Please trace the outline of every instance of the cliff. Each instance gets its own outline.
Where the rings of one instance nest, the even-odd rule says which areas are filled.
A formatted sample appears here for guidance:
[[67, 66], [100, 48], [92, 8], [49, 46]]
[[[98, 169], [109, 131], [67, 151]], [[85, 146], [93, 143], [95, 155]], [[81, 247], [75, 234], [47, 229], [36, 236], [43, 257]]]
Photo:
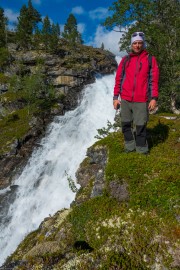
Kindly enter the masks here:
[[57, 270], [76, 269], [80, 270], [91, 269], [115, 269], [133, 270], [138, 269], [179, 269], [180, 265], [179, 238], [180, 234], [179, 223], [180, 219], [179, 206], [179, 171], [180, 139], [179, 134], [180, 124], [178, 116], [153, 115], [148, 124], [148, 138], [150, 149], [150, 155], [146, 156], [136, 153], [124, 154], [122, 132], [114, 132], [100, 140], [88, 149], [86, 158], [80, 166], [77, 172], [77, 181], [81, 186], [76, 195], [76, 199], [72, 204], [70, 209], [63, 209], [51, 217], [47, 217], [41, 224], [38, 229], [27, 236], [14, 253], [7, 260], [3, 269], [49, 269]]
[[65, 40], [61, 39], [58, 48], [57, 53], [53, 55], [42, 50], [37, 51], [33, 50], [25, 51], [19, 50], [17, 44], [8, 44], [9, 53], [7, 58], [0, 67], [0, 157], [0, 189], [10, 186], [15, 176], [20, 174], [35, 146], [38, 146], [39, 139], [44, 135], [47, 124], [50, 123], [55, 115], [62, 115], [66, 111], [75, 108], [81, 96], [81, 91], [85, 85], [94, 81], [96, 74], [109, 74], [115, 72], [117, 65], [114, 55], [107, 51], [82, 45], [78, 45], [75, 47], [70, 46]]

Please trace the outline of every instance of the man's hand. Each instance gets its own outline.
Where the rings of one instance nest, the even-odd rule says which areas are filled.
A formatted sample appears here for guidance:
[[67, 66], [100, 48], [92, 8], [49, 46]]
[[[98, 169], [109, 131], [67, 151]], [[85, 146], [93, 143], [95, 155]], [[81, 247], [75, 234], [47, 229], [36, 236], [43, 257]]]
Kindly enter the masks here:
[[157, 105], [157, 101], [154, 99], [152, 99], [149, 104], [148, 107], [149, 111], [151, 111], [155, 109]]
[[115, 110], [117, 110], [121, 103], [120, 104], [120, 100], [113, 100], [113, 105]]

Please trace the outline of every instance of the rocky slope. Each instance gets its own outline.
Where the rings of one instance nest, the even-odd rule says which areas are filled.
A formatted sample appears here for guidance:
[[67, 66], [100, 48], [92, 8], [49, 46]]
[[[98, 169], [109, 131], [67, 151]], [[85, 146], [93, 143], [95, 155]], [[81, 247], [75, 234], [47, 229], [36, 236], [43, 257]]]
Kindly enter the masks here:
[[[36, 51], [35, 50], [27, 51], [18, 50], [17, 44], [9, 44], [9, 57], [6, 66], [1, 66], [0, 71], [0, 93], [1, 91], [0, 111], [0, 189], [4, 188], [10, 185], [14, 177], [21, 172], [27, 161], [34, 147], [38, 145], [38, 141], [44, 134], [47, 124], [52, 121], [54, 116], [64, 114], [65, 111], [75, 108], [80, 97], [81, 91], [85, 85], [94, 81], [96, 73], [105, 74], [109, 74], [115, 72], [117, 65], [114, 55], [107, 51], [86, 46], [79, 45], [75, 48], [69, 45], [63, 38], [60, 42], [57, 54], [52, 55], [42, 50]], [[34, 92], [35, 100], [32, 95], [29, 102], [29, 92], [25, 91], [23, 87], [30, 88], [38, 88], [37, 84], [42, 85], [38, 80], [39, 77], [43, 77], [44, 88], [49, 87], [50, 89], [47, 93], [40, 91], [38, 95]], [[32, 80], [25, 83], [25, 78], [32, 78]], [[53, 90], [53, 98], [51, 91], [51, 87]]]
[[70, 209], [65, 209], [58, 212], [52, 217], [46, 218], [41, 224], [38, 229], [28, 235], [6, 262], [3, 269], [13, 269], [72, 270], [101, 269], [106, 270], [165, 269], [180, 269], [180, 259], [179, 239], [180, 235], [179, 190], [180, 124], [179, 118], [174, 118], [158, 115], [150, 117], [148, 128], [150, 151], [149, 156], [133, 153], [127, 154], [123, 152], [123, 140], [121, 132], [115, 132], [100, 140], [87, 150], [87, 157], [82, 163], [77, 172], [77, 181], [81, 186]]

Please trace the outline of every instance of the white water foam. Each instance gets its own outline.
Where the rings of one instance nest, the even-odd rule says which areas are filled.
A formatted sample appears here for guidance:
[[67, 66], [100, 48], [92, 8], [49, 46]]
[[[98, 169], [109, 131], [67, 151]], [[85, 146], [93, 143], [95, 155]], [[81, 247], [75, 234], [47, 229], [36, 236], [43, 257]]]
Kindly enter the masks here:
[[38, 228], [43, 219], [48, 216], [63, 208], [68, 207], [75, 197], [68, 185], [66, 172], [75, 180], [75, 174], [80, 163], [85, 157], [87, 148], [97, 140], [93, 137], [97, 134], [97, 129], [107, 126], [107, 120], [113, 122], [115, 112], [113, 111], [112, 100], [114, 81], [114, 75], [110, 75], [96, 79], [95, 83], [90, 85], [85, 88], [82, 102], [75, 110], [67, 112], [64, 116], [56, 117], [55, 121], [50, 125], [45, 138], [42, 139], [40, 148], [34, 151], [27, 165], [21, 175], [13, 184], [18, 185], [17, 198], [11, 206], [8, 213], [9, 223], [5, 225], [1, 223], [0, 230], [0, 265], [2, 265], [6, 258], [15, 250], [17, 246], [28, 233]]

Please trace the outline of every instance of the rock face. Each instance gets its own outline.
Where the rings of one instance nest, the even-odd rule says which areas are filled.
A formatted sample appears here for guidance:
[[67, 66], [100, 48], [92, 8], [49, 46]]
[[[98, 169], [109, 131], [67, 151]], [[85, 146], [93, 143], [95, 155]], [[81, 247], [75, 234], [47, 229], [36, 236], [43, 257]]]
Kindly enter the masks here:
[[[86, 84], [91, 83], [95, 80], [95, 74], [99, 73], [103, 75], [112, 73], [116, 70], [117, 64], [115, 60], [114, 55], [109, 52], [82, 45], [80, 47], [74, 48], [69, 47], [65, 41], [61, 40], [60, 43], [59, 49], [56, 55], [52, 55], [43, 51], [18, 51], [16, 44], [9, 44], [9, 51], [11, 60], [9, 66], [4, 68], [4, 76], [6, 80], [14, 75], [18, 75], [22, 76], [35, 74], [37, 70], [37, 66], [41, 66], [41, 69], [46, 79], [46, 83], [51, 85], [54, 87], [56, 96], [62, 95], [64, 99], [58, 102], [54, 108], [49, 109], [41, 114], [34, 116], [29, 122], [29, 126], [28, 131], [24, 135], [13, 141], [10, 146], [11, 150], [2, 155], [1, 154], [0, 171], [0, 189], [4, 188], [10, 185], [16, 173], [20, 172], [26, 163], [28, 158], [32, 152], [34, 146], [38, 145], [38, 140], [43, 136], [44, 136], [47, 124], [50, 123], [55, 115], [62, 115], [65, 111], [70, 110], [75, 108], [80, 97], [81, 91]], [[13, 113], [22, 108], [26, 105], [24, 100], [20, 99], [16, 99], [15, 101], [8, 101], [7, 98], [2, 95], [0, 105], [0, 118], [6, 116], [7, 112]], [[0, 83], [0, 92], [3, 93], [9, 90], [10, 84], [8, 83]], [[15, 120], [16, 115], [12, 116], [10, 115], [11, 119]]]
[[[73, 87], [78, 87], [88, 83], [89, 82], [94, 80], [94, 74], [98, 73], [103, 74], [109, 74], [114, 72], [117, 68], [117, 64], [112, 53], [99, 49], [94, 49], [91, 47], [81, 45], [75, 48], [68, 47], [68, 45], [65, 41], [61, 40], [60, 42], [59, 49], [56, 55], [49, 54], [42, 51], [33, 51], [35, 50], [24, 52], [15, 50], [14, 47], [9, 45], [9, 50], [12, 58], [11, 65], [6, 69], [4, 74], [7, 76], [11, 76], [15, 74], [30, 74], [35, 73], [38, 65], [43, 66], [44, 72], [48, 81], [55, 87], [57, 91], [60, 91], [66, 94]], [[2, 89], [8, 88], [6, 87], [2, 85]]]
[[80, 166], [76, 174], [77, 179], [77, 183], [83, 188], [89, 189], [88, 188], [91, 182], [91, 189], [90, 187], [91, 192], [86, 194], [88, 196], [85, 196], [81, 197], [81, 190], [78, 194], [76, 198], [76, 203], [81, 203], [88, 199], [88, 198], [92, 198], [103, 194], [103, 190], [105, 185], [104, 172], [105, 167], [107, 160], [107, 156], [106, 149], [103, 147], [98, 147], [94, 149], [93, 148], [89, 148], [87, 152], [87, 158]]

